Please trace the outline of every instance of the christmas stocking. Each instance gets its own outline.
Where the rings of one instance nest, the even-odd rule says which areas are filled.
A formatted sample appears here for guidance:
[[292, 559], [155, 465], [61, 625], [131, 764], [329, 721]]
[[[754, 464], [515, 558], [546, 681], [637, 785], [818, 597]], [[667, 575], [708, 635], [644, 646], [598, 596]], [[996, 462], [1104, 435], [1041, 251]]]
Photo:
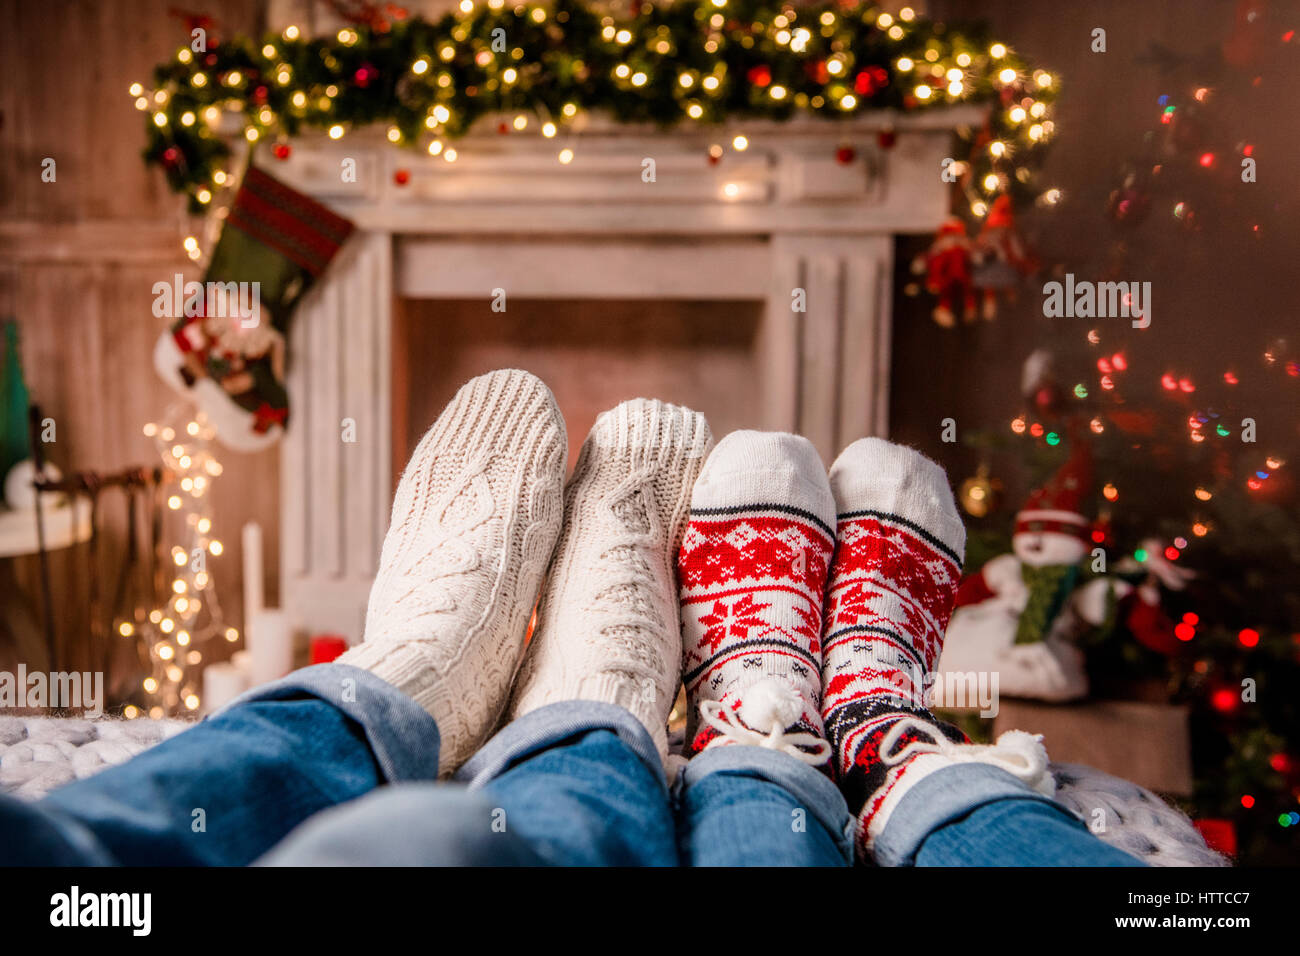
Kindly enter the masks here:
[[[19, 333], [16, 320], [5, 320], [2, 325], [3, 339], [0, 343], [0, 489], [11, 468], [30, 457], [30, 443], [28, 429], [28, 410], [29, 396], [23, 377], [19, 353]], [[11, 507], [17, 507], [17, 502], [9, 502]]]
[[277, 441], [288, 421], [288, 398], [284, 384], [289, 319], [294, 305], [324, 270], [354, 227], [352, 223], [256, 168], [250, 166], [237, 193], [202, 284], [193, 282], [162, 289], [156, 285], [155, 312], [171, 316], [176, 321], [155, 346], [154, 360], [157, 371], [174, 389], [192, 398], [214, 426], [222, 443], [237, 450], [256, 450]]

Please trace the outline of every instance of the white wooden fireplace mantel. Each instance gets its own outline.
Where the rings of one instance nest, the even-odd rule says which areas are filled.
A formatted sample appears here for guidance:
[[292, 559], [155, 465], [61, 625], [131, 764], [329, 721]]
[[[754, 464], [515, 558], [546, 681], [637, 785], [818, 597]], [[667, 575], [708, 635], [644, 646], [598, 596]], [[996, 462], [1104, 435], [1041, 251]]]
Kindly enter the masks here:
[[[977, 121], [977, 110], [959, 109], [904, 118], [879, 114], [839, 123], [812, 119], [664, 132], [592, 120], [580, 134], [546, 139], [532, 131], [499, 135], [495, 121], [456, 144], [456, 163], [358, 136], [295, 142], [291, 157], [268, 170], [352, 219], [360, 229], [300, 306], [292, 327], [289, 385], [293, 417], [281, 451], [281, 597], [293, 627], [309, 633], [334, 632], [358, 640], [388, 518], [392, 491], [392, 327], [395, 299], [482, 299], [486, 313], [497, 288], [510, 298], [746, 300], [764, 302], [757, 357], [765, 397], [752, 426], [807, 434], [828, 461], [848, 440], [887, 429], [893, 235], [932, 232], [948, 212], [949, 195], [939, 175], [956, 125]], [[884, 126], [894, 128], [897, 142], [887, 151], [877, 144]], [[345, 160], [356, 160], [356, 182], [344, 182], [341, 171]], [[706, 161], [712, 143], [725, 145], [720, 163]], [[355, 442], [342, 441], [344, 419], [355, 422]], [[806, 312], [792, 309], [795, 289], [804, 289]], [[741, 131], [750, 142], [743, 152], [729, 145]], [[654, 160], [654, 182], [645, 182], [646, 160]], [[851, 162], [836, 157], [841, 146], [854, 150]], [[575, 154], [563, 165], [556, 155], [568, 146]], [[394, 181], [399, 168], [410, 175], [405, 186]]]

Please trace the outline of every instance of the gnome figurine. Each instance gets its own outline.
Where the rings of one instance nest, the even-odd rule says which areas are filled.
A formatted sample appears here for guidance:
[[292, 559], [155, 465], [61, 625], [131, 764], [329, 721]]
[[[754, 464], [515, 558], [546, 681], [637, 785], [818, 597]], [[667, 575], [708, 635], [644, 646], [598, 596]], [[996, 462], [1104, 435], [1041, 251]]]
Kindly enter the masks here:
[[[1075, 642], [1088, 628], [1101, 625], [1114, 613], [1114, 602], [1132, 590], [1130, 584], [1105, 576], [1084, 580], [1086, 558], [1089, 553], [1090, 522], [1081, 511], [1092, 484], [1091, 465], [1086, 444], [1078, 444], [1067, 461], [1046, 485], [1032, 492], [1025, 506], [1017, 513], [1011, 553], [996, 557], [962, 582], [937, 669], [936, 698], [942, 698], [943, 689], [960, 686], [962, 674], [996, 673], [998, 694], [1059, 702], [1083, 698], [1089, 691], [1084, 656]], [[961, 706], [964, 702], [935, 699], [938, 705]]]

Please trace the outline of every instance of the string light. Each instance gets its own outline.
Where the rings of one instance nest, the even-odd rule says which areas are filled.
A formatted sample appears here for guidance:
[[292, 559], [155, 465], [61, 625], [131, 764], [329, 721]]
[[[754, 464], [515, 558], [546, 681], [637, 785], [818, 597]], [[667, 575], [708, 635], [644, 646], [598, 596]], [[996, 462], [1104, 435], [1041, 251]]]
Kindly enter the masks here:
[[124, 639], [135, 641], [150, 662], [150, 671], [139, 685], [148, 698], [142, 707], [129, 705], [122, 714], [132, 720], [144, 713], [157, 717], [197, 710], [201, 705], [197, 667], [203, 660], [202, 645], [220, 635], [232, 642], [238, 639], [238, 631], [225, 623], [207, 559], [222, 554], [221, 541], [208, 536], [212, 526], [208, 490], [212, 479], [220, 470], [212, 445], [216, 432], [202, 415], [187, 415], [177, 406], [168, 411], [166, 422], [145, 424], [143, 434], [152, 440], [166, 469], [181, 490], [166, 497], [167, 510], [175, 515], [180, 535], [167, 552], [173, 569], [167, 599], [159, 606], [134, 608], [115, 624], [116, 633]]
[[[150, 119], [149, 161], [167, 165], [169, 186], [188, 193], [193, 213], [210, 202], [225, 131], [218, 130], [223, 108], [240, 116], [238, 129], [251, 143], [266, 139], [269, 132], [316, 128], [338, 141], [353, 128], [377, 121], [393, 145], [411, 144], [422, 121], [443, 140], [465, 134], [481, 116], [510, 112], [516, 131], [527, 126], [526, 112], [549, 116], [556, 91], [571, 99], [592, 88], [551, 68], [527, 72], [520, 64], [543, 62], [542, 45], [571, 40], [568, 56], [581, 67], [609, 51], [626, 54], [627, 60], [606, 65], [618, 82], [599, 104], [623, 116], [632, 105], [667, 122], [749, 116], [782, 119], [789, 109], [854, 111], [890, 100], [891, 74], [914, 76], [904, 87], [904, 110], [1006, 98], [995, 117], [994, 143], [963, 177], [992, 195], [1010, 182], [1030, 182], [1031, 147], [1050, 138], [1053, 128], [1046, 102], [1055, 98], [1057, 83], [1050, 72], [1034, 69], [1002, 43], [989, 44], [986, 56], [975, 53], [970, 38], [919, 17], [911, 7], [892, 12], [867, 7], [820, 10], [802, 24], [791, 9], [775, 14], [768, 25], [729, 10], [727, 0], [699, 0], [698, 38], [688, 23], [674, 23], [656, 15], [625, 20], [606, 14], [593, 38], [519, 36], [510, 49], [491, 48], [486, 36], [503, 15], [545, 25], [553, 19], [546, 7], [527, 5], [511, 9], [505, 0], [460, 0], [451, 16], [435, 22], [413, 17], [391, 24], [390, 42], [381, 43], [372, 32], [347, 25], [313, 44], [308, 58], [301, 29], [293, 24], [271, 39], [232, 38], [202, 57], [182, 48], [155, 90], [136, 82], [127, 90]], [[336, 100], [371, 87], [379, 76], [398, 81], [404, 75], [413, 82], [410, 97], [350, 99], [345, 123], [335, 120]], [[907, 54], [885, 63], [854, 45], [864, 17], [893, 42], [909, 43]], [[734, 72], [743, 70], [766, 95], [740, 106], [727, 97], [712, 111], [692, 95], [720, 97]], [[714, 63], [683, 60], [661, 84], [646, 52], [669, 63], [696, 43]], [[410, 106], [437, 90], [438, 105], [412, 120]], [[986, 216], [991, 195], [966, 196], [973, 215]], [[565, 101], [561, 111], [567, 120], [578, 115], [579, 103]], [[487, 77], [468, 76], [457, 66], [470, 64], [485, 72]], [[563, 35], [570, 21], [559, 16], [550, 30]], [[454, 120], [444, 103], [467, 104]], [[275, 83], [283, 92], [267, 100], [266, 83]], [[543, 121], [544, 136], [556, 136], [555, 122]], [[173, 130], [197, 128], [199, 135], [177, 137]], [[452, 162], [456, 154], [443, 146], [437, 154]], [[738, 64], [729, 51], [750, 51]], [[773, 49], [760, 55], [762, 36]], [[222, 135], [209, 136], [199, 120]], [[1059, 190], [1042, 202], [1059, 202]]]

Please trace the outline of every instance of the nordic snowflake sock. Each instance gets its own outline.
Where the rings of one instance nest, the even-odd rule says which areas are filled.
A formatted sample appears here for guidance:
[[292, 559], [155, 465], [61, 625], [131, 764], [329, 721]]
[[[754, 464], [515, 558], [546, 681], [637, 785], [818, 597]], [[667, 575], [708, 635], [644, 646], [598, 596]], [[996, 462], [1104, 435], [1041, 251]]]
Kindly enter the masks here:
[[956, 728], [941, 727], [926, 708], [927, 677], [934, 669], [952, 608], [963, 559], [965, 532], [942, 468], [915, 451], [874, 437], [852, 443], [831, 467], [830, 482], [837, 510], [837, 549], [828, 585], [824, 644], [825, 726], [834, 751], [835, 767], [849, 807], [859, 818], [859, 847], [866, 852], [904, 792], [943, 759], [933, 754], [917, 756], [916, 749], [941, 749], [951, 741], [966, 741]]
[[504, 369], [473, 379], [462, 387], [417, 447], [398, 486], [377, 577], [370, 593], [364, 641], [338, 658], [338, 662], [369, 670], [407, 694], [436, 719], [440, 735], [440, 775], [450, 773], [482, 745], [504, 708], [523, 649], [526, 624], [561, 528], [562, 489], [567, 450], [564, 421], [549, 389], [531, 373]]
[[637, 398], [600, 415], [585, 442], [565, 493], [565, 523], [538, 609], [536, 624], [510, 707], [512, 720], [550, 703], [574, 700], [601, 701], [626, 708], [644, 724], [665, 759], [667, 752], [666, 722], [678, 689], [681, 640], [673, 562], [686, 524], [692, 487], [713, 442], [705, 417], [686, 408]]
[[823, 592], [834, 547], [835, 506], [821, 459], [808, 439], [789, 434], [740, 431], [726, 435], [711, 455], [693, 489], [690, 520], [678, 559], [683, 628], [682, 672], [689, 705], [687, 738], [690, 752], [728, 743], [746, 743], [780, 749], [809, 763], [824, 764], [829, 753], [821, 722], [821, 631]]

